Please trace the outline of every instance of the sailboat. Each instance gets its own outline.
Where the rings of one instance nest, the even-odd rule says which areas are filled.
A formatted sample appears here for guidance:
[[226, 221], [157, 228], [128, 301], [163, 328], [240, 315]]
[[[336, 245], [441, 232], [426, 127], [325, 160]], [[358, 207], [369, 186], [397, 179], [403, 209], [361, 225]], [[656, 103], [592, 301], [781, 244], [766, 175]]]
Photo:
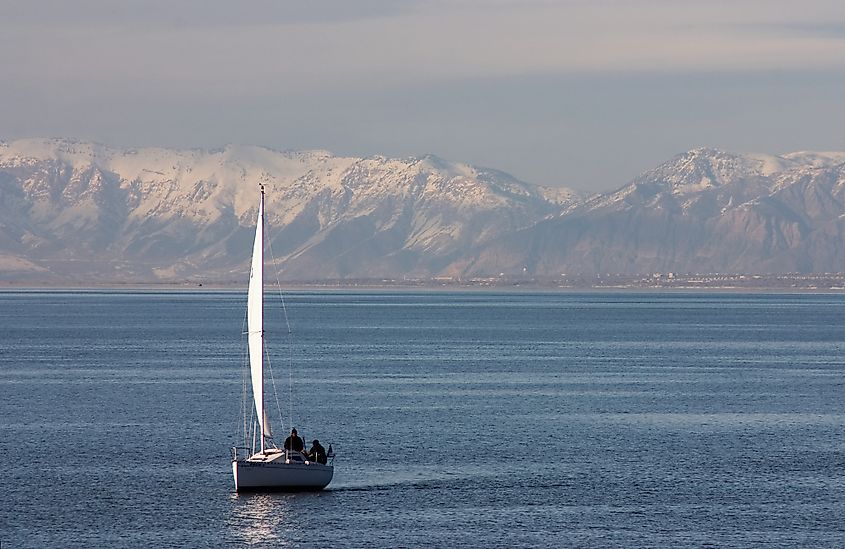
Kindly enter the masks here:
[[307, 490], [321, 490], [331, 482], [333, 475], [333, 465], [310, 460], [303, 452], [276, 447], [272, 440], [272, 433], [265, 405], [264, 384], [264, 307], [263, 303], [264, 287], [263, 281], [264, 259], [264, 189], [263, 184], [260, 188], [260, 198], [253, 250], [247, 302], [247, 324], [251, 386], [254, 403], [256, 427], [260, 444], [256, 444], [254, 435], [252, 446], [237, 446], [232, 448], [232, 467], [236, 491]]

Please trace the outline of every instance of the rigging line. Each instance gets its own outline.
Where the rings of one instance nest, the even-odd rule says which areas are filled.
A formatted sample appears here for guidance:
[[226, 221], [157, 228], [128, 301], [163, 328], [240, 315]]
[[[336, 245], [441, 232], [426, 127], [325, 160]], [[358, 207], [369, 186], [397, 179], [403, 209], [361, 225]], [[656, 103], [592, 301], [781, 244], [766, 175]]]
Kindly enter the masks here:
[[[291, 429], [296, 424], [294, 419], [293, 410], [293, 335], [280, 280], [278, 264], [272, 248], [272, 239], [268, 239], [267, 244], [270, 254], [274, 270], [279, 297], [287, 330], [288, 340], [288, 390], [289, 418]], [[278, 399], [277, 393], [276, 398]]]
[[247, 388], [248, 384], [248, 378], [250, 375], [250, 369], [248, 357], [248, 350], [244, 344], [246, 337], [247, 312], [244, 310], [244, 317], [242, 325], [241, 343], [240, 347], [241, 351], [242, 391], [242, 395], [240, 411], [241, 416], [236, 432], [243, 434], [243, 445], [248, 446], [248, 419], [246, 407], [248, 396]]
[[282, 287], [280, 281], [278, 264], [273, 251], [272, 244], [272, 239], [267, 239], [267, 246], [270, 252], [272, 262], [274, 267], [274, 271], [276, 278], [276, 288], [278, 289], [279, 297], [281, 302], [284, 318], [288, 334], [292, 334], [291, 326], [289, 320], [286, 304], [283, 293], [281, 289]]
[[253, 420], [256, 413], [254, 399], [250, 397], [251, 385], [250, 381], [251, 375], [251, 370], [249, 361], [248, 350], [244, 349], [244, 354], [242, 358], [243, 367], [242, 407], [242, 423], [244, 439], [244, 446], [249, 446], [249, 429], [250, 421]]
[[279, 403], [277, 389], [276, 391], [275, 377], [274, 379], [272, 364], [270, 359], [270, 355], [267, 349], [266, 342], [264, 346], [264, 351], [273, 389], [274, 398], [277, 406], [277, 410], [280, 418], [280, 425], [284, 433], [287, 428], [284, 421], [284, 417], [281, 412], [281, 408]]
[[240, 408], [240, 418], [238, 422], [237, 433], [242, 436], [243, 445], [246, 446], [247, 440], [247, 425], [248, 421], [247, 417], [246, 402], [248, 397], [247, 390], [247, 384], [245, 370], [242, 368], [243, 373], [242, 378], [242, 396]]

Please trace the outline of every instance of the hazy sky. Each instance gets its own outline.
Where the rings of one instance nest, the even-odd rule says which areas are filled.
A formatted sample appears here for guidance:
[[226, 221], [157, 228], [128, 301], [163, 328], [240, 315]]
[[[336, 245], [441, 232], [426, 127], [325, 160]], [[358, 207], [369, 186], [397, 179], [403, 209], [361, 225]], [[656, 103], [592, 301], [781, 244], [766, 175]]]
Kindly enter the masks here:
[[117, 146], [219, 147], [228, 143], [258, 144], [280, 149], [326, 149], [338, 154], [405, 156], [433, 153], [449, 159], [502, 169], [528, 182], [609, 191], [679, 152], [698, 146], [776, 153], [800, 150], [845, 150], [845, 3], [841, 0], [251, 0], [0, 0], [0, 139], [55, 136], [89, 139]]

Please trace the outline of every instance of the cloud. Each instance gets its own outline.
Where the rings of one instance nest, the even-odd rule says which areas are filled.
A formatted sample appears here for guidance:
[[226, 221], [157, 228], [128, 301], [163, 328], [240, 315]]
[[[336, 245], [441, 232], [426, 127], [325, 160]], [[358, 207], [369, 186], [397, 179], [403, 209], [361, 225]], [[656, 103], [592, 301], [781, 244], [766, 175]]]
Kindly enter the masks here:
[[[0, 4], [0, 64], [3, 68], [0, 105], [3, 137], [50, 135], [89, 138], [115, 143], [203, 146], [240, 141], [286, 148], [322, 147], [358, 154], [414, 154], [430, 152], [507, 169], [537, 182], [550, 182], [560, 170], [554, 157], [567, 158], [569, 168], [580, 161], [591, 182], [605, 179], [607, 161], [600, 161], [612, 133], [621, 149], [636, 141], [646, 166], [689, 145], [770, 145], [823, 134], [819, 146], [836, 147], [833, 127], [845, 66], [845, 11], [840, 0], [475, 0], [248, 0], [32, 0]], [[659, 152], [649, 153], [640, 136], [651, 119], [662, 137]], [[743, 128], [732, 124], [723, 115], [734, 104], [754, 113]], [[788, 118], [780, 136], [766, 126], [766, 118]], [[791, 80], [788, 97], [777, 94], [785, 84], [772, 75], [787, 74]], [[629, 165], [621, 166], [614, 177], [632, 177], [633, 151]], [[687, 131], [673, 127], [680, 116]]]
[[260, 0], [242, 3], [207, 0], [131, 0], [116, 2], [109, 0], [36, 0], [8, 7], [0, 23], [0, 59], [11, 80], [45, 86], [87, 83], [116, 86], [118, 91], [139, 86], [155, 94], [207, 93], [246, 97], [330, 86], [374, 86], [391, 83], [515, 75], [644, 70], [749, 70], [842, 68], [845, 64], [845, 36], [831, 30], [845, 24], [839, 3], [817, 0], [801, 3], [772, 0], [721, 1], [609, 0], [548, 2], [530, 1], [458, 1], [400, 2], [385, 0], [303, 2]]
[[58, 27], [97, 28], [104, 29], [108, 27], [133, 28], [167, 27], [186, 28], [217, 28], [249, 26], [311, 24], [318, 23], [348, 21], [387, 16], [413, 9], [416, 3], [387, 0], [248, 0], [241, 1], [197, 0], [29, 0], [4, 6], [2, 10], [2, 25], [8, 27], [26, 26], [32, 28]]

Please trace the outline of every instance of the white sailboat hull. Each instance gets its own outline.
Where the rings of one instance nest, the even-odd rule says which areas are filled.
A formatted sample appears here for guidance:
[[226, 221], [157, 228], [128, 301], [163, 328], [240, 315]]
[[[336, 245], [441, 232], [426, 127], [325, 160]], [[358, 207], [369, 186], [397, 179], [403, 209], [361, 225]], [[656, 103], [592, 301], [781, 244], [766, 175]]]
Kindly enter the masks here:
[[333, 466], [311, 462], [301, 463], [256, 462], [245, 460], [232, 462], [235, 487], [237, 492], [254, 491], [295, 491], [320, 490], [324, 488], [331, 482], [333, 475]]

